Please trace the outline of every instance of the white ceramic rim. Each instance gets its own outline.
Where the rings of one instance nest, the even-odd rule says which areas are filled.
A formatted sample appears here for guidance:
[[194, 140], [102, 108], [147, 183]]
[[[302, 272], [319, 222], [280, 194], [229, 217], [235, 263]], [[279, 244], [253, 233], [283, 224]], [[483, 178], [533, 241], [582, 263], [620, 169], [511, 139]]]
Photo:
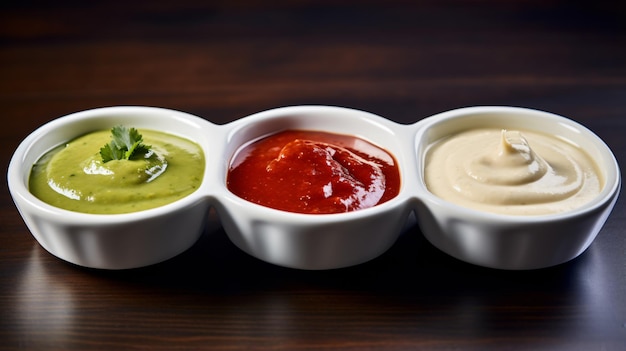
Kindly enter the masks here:
[[[588, 128], [573, 120], [557, 114], [528, 108], [504, 106], [475, 106], [451, 110], [434, 115], [415, 124], [417, 131], [415, 135], [414, 148], [418, 165], [420, 193], [417, 201], [436, 204], [440, 208], [445, 208], [454, 212], [458, 216], [476, 221], [499, 223], [520, 223], [518, 224], [552, 222], [556, 220], [565, 220], [598, 210], [601, 207], [614, 200], [618, 195], [621, 185], [621, 179], [619, 166], [613, 153], [603, 140]], [[423, 178], [424, 160], [427, 142], [423, 140], [426, 133], [440, 125], [452, 121], [475, 116], [480, 114], [509, 114], [524, 115], [537, 121], [561, 126], [577, 133], [583, 138], [592, 144], [605, 160], [609, 168], [602, 170], [605, 177], [605, 183], [603, 188], [596, 198], [580, 207], [564, 212], [552, 214], [523, 216], [493, 213], [464, 207], [443, 199], [433, 194], [427, 189]]]
[[[55, 137], [60, 141], [50, 145], [44, 150], [33, 155], [32, 148], [42, 143], [44, 138], [52, 131], [58, 131], [68, 127], [83, 123], [93, 122], [92, 130], [104, 129], [109, 128], [130, 118], [154, 118], [171, 119], [171, 123], [176, 122], [189, 124], [191, 128], [212, 128], [211, 123], [201, 118], [187, 113], [169, 109], [155, 107], [135, 106], [117, 106], [92, 109], [73, 113], [53, 120], [39, 127], [26, 137], [19, 145], [13, 155], [9, 164], [7, 180], [9, 189], [13, 197], [18, 197], [26, 204], [38, 210], [42, 217], [53, 219], [62, 216], [67, 219], [68, 223], [97, 226], [105, 224], [134, 222], [163, 215], [194, 204], [202, 200], [204, 190], [207, 186], [205, 178], [196, 191], [174, 202], [150, 209], [135, 212], [118, 214], [94, 214], [84, 213], [67, 210], [53, 206], [35, 197], [28, 189], [28, 180], [33, 163], [37, 160], [46, 152], [56, 146], [86, 133], [85, 131], [77, 132], [70, 131], [62, 132], [63, 136]], [[165, 132], [183, 137], [197, 143], [199, 142], [184, 134], [155, 128]]]
[[[215, 201], [234, 201], [260, 216], [303, 225], [338, 222], [357, 219], [398, 206], [404, 205], [406, 201], [430, 202], [451, 211], [456, 215], [478, 221], [489, 221], [495, 223], [539, 223], [565, 219], [594, 211], [616, 197], [621, 184], [619, 167], [614, 155], [605, 143], [594, 133], [579, 123], [559, 115], [527, 108], [499, 106], [482, 106], [461, 108], [444, 112], [424, 119], [412, 125], [402, 125], [371, 113], [349, 108], [318, 105], [280, 107], [256, 113], [223, 125], [215, 125], [202, 118], [183, 112], [163, 108], [139, 106], [122, 106], [98, 108], [74, 113], [51, 121], [41, 126], [25, 138], [15, 151], [8, 168], [8, 183], [11, 194], [39, 210], [41, 215], [51, 217], [65, 216], [71, 223], [96, 225], [114, 222], [121, 223], [137, 221], [162, 215], [211, 198]], [[550, 123], [556, 123], [580, 133], [594, 145], [611, 166], [606, 172], [606, 180], [604, 188], [595, 200], [577, 209], [561, 213], [535, 216], [521, 216], [497, 214], [470, 209], [441, 199], [428, 191], [423, 183], [422, 168], [423, 155], [417, 154], [423, 136], [437, 124], [479, 113], [510, 113], [522, 114]], [[401, 175], [401, 187], [398, 195], [386, 202], [367, 209], [335, 214], [302, 214], [273, 209], [244, 200], [233, 194], [226, 188], [225, 173], [232, 155], [225, 150], [233, 135], [247, 126], [270, 119], [310, 113], [336, 113], [347, 114], [376, 126], [385, 132], [397, 134], [400, 143], [406, 143], [405, 153], [391, 152], [398, 162]], [[206, 135], [202, 141], [184, 134], [166, 131], [189, 139], [201, 145], [205, 154], [206, 166], [203, 182], [195, 192], [175, 202], [151, 209], [123, 214], [88, 214], [61, 209], [47, 204], [30, 193], [27, 184], [31, 165], [23, 164], [27, 155], [36, 160], [44, 154], [30, 155], [31, 146], [44, 138], [47, 133], [81, 121], [102, 119], [104, 115], [118, 115], [117, 120], [123, 120], [128, 115], [150, 114], [190, 124]], [[386, 146], [357, 133], [355, 135], [386, 149]], [[219, 149], [215, 161], [217, 165], [211, 164], [210, 153]], [[82, 133], [70, 134], [66, 141], [78, 136]], [[323, 128], [319, 130], [333, 132], [333, 128]], [[213, 149], [207, 151], [207, 143], [211, 143]], [[106, 128], [117, 122], [108, 121]], [[232, 146], [235, 150], [241, 145]]]
[[[322, 105], [301, 105], [281, 107], [263, 111], [247, 116], [224, 125], [222, 131], [226, 136], [225, 150], [222, 154], [221, 167], [216, 184], [220, 191], [213, 195], [219, 198], [214, 201], [229, 201], [245, 207], [247, 211], [254, 212], [254, 217], [263, 218], [271, 218], [280, 222], [307, 225], [331, 224], [370, 216], [375, 213], [387, 211], [398, 206], [402, 206], [414, 197], [409, 193], [415, 176], [411, 173], [415, 167], [410, 167], [411, 154], [406, 152], [402, 154], [389, 150], [388, 145], [375, 141], [372, 137], [358, 133], [351, 133], [347, 130], [343, 131], [315, 121], [307, 121], [276, 129], [270, 128], [242, 144], [233, 141], [235, 135], [247, 128], [251, 128], [260, 123], [275, 123], [280, 124], [280, 120], [305, 119], [305, 116], [318, 115], [334, 116], [340, 114], [351, 120], [343, 120], [339, 117], [333, 117], [345, 123], [360, 121], [371, 125], [376, 128], [372, 133], [386, 133], [395, 135], [400, 139], [398, 143], [403, 146], [410, 147], [410, 129], [383, 117], [365, 111], [342, 107]], [[258, 139], [290, 128], [304, 130], [317, 130], [331, 133], [348, 134], [369, 142], [391, 153], [398, 164], [400, 175], [400, 190], [396, 196], [381, 204], [368, 208], [343, 213], [317, 214], [298, 213], [280, 210], [257, 204], [246, 200], [232, 193], [226, 186], [226, 178], [228, 167], [231, 163], [231, 159], [239, 148], [247, 143]]]

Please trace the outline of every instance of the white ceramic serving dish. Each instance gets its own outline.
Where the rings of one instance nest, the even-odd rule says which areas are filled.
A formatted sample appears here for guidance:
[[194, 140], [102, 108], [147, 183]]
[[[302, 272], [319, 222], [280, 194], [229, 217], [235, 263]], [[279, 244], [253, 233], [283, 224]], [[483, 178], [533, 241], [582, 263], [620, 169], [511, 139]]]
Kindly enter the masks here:
[[[616, 202], [621, 184], [620, 173], [616, 159], [605, 143], [587, 128], [569, 119], [549, 113], [530, 109], [506, 107], [470, 107], [442, 113], [423, 120], [415, 125], [417, 132], [414, 137], [419, 172], [416, 192], [421, 203], [417, 207], [418, 221], [424, 235], [432, 244], [453, 257], [478, 265], [494, 268], [516, 270], [544, 268], [566, 262], [578, 256], [589, 247], [608, 217]], [[598, 165], [605, 185], [600, 194], [591, 202], [577, 209], [557, 214], [534, 216], [501, 215], [473, 210], [447, 202], [430, 193], [424, 184], [422, 162], [429, 144], [442, 137], [467, 129], [481, 127], [502, 128], [512, 130], [529, 130], [559, 136], [584, 149]]]
[[[16, 149], [8, 168], [8, 183], [10, 192], [19, 211], [31, 233], [44, 248], [55, 256], [78, 265], [94, 268], [113, 269], [135, 268], [163, 261], [179, 254], [194, 244], [202, 233], [209, 205], [205, 197], [199, 195], [205, 192], [208, 184], [203, 183], [197, 191], [175, 203], [149, 210], [127, 214], [107, 215], [86, 214], [64, 210], [47, 204], [33, 196], [28, 190], [28, 179], [32, 165], [47, 151], [76, 137], [95, 130], [105, 130], [119, 124], [142, 128], [161, 130], [191, 139], [207, 150], [211, 147], [210, 136], [203, 132], [208, 122], [197, 117], [180, 112], [163, 109], [139, 107], [112, 107], [79, 112], [52, 121], [42, 126], [28, 136]], [[209, 153], [205, 155], [207, 166], [214, 162], [214, 155]]]
[[[412, 210], [410, 183], [402, 183], [399, 196], [382, 204], [366, 209], [347, 213], [315, 215], [292, 213], [273, 209], [251, 203], [232, 194], [224, 187], [229, 161], [239, 147], [252, 140], [287, 129], [319, 130], [334, 133], [353, 135], [369, 141], [393, 154], [400, 165], [410, 163], [412, 159], [410, 153], [404, 152], [411, 148], [410, 130], [386, 119], [366, 112], [343, 108], [320, 106], [296, 106], [261, 112], [223, 126], [226, 137], [223, 158], [216, 168], [213, 180], [221, 192], [215, 194], [214, 203], [225, 230], [232, 242], [244, 251], [265, 261], [287, 267], [310, 269], [329, 269], [355, 265], [375, 258], [388, 249], [396, 240], [409, 214]], [[408, 167], [400, 167], [401, 179], [415, 178], [415, 170]]]
[[[606, 145], [590, 131], [569, 119], [533, 110], [504, 107], [483, 107], [455, 110], [431, 117], [411, 125], [401, 125], [364, 111], [328, 106], [295, 106], [264, 111], [224, 125], [213, 124], [201, 118], [177, 111], [146, 107], [112, 107], [81, 112], [57, 119], [37, 129], [19, 145], [9, 165], [8, 184], [15, 203], [32, 234], [46, 250], [67, 261], [87, 267], [110, 269], [134, 268], [160, 262], [179, 254], [195, 243], [201, 233], [210, 207], [214, 207], [229, 238], [237, 246], [254, 257], [281, 266], [303, 269], [334, 269], [359, 264], [379, 256], [394, 244], [410, 213], [415, 210], [423, 233], [439, 249], [459, 259], [482, 266], [505, 269], [534, 269], [559, 264], [577, 256], [590, 245], [611, 211], [619, 192], [620, 180], [617, 162]], [[595, 201], [577, 210], [557, 215], [519, 217], [490, 214], [466, 209], [444, 201], [429, 193], [424, 185], [422, 163], [427, 144], [444, 135], [468, 127], [487, 123], [509, 128], [522, 125], [527, 128], [557, 133], [581, 145], [602, 165], [606, 186]], [[110, 128], [118, 124], [164, 131], [193, 140], [204, 149], [206, 162], [205, 173], [201, 187], [189, 196], [166, 206], [128, 214], [98, 215], [71, 212], [45, 204], [28, 192], [28, 178], [32, 164], [46, 151], [68, 140], [93, 130]], [[401, 174], [401, 187], [398, 197], [371, 208], [342, 214], [310, 215], [281, 211], [254, 204], [237, 197], [226, 188], [226, 177], [230, 161], [239, 147], [256, 139], [286, 129], [302, 129], [354, 135], [385, 149], [395, 156]]]

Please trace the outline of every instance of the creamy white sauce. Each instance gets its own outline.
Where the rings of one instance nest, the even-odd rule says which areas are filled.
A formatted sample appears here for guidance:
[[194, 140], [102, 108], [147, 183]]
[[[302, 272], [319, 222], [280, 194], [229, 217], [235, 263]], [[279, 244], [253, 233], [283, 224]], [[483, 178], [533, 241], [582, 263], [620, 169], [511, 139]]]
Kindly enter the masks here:
[[603, 183], [596, 164], [583, 150], [561, 138], [528, 131], [509, 131], [498, 129], [474, 129], [450, 136], [436, 142], [429, 147], [426, 155], [424, 173], [426, 185], [430, 192], [448, 201], [467, 207], [495, 213], [518, 215], [537, 215], [563, 212], [577, 208], [592, 200], [602, 189]]

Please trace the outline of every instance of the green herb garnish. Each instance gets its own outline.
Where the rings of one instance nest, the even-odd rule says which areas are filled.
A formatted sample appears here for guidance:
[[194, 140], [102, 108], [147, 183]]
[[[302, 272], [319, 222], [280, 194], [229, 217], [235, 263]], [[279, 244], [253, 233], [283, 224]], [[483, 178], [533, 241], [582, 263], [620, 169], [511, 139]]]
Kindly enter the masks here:
[[146, 145], [142, 143], [142, 135], [134, 128], [127, 128], [124, 126], [120, 125], [112, 128], [111, 130], [112, 136], [111, 141], [100, 149], [100, 154], [104, 163], [113, 160], [130, 160], [133, 155], [146, 154], [149, 150], [151, 146]]

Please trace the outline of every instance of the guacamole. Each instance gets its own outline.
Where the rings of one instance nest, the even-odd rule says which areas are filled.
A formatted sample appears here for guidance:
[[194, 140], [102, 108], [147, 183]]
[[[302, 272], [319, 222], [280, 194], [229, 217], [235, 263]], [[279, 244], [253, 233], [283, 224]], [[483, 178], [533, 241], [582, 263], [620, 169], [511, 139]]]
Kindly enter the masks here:
[[33, 165], [29, 181], [29, 188], [32, 194], [43, 201], [54, 206], [73, 211], [98, 214], [114, 214], [134, 212], [157, 207], [173, 202], [194, 192], [201, 185], [205, 165], [204, 154], [198, 145], [188, 140], [166, 133], [149, 130], [142, 130], [143, 140], [150, 148], [146, 153], [130, 159], [112, 160], [104, 163], [99, 150], [111, 140], [111, 134], [109, 130], [93, 132], [77, 138], [46, 153]]

